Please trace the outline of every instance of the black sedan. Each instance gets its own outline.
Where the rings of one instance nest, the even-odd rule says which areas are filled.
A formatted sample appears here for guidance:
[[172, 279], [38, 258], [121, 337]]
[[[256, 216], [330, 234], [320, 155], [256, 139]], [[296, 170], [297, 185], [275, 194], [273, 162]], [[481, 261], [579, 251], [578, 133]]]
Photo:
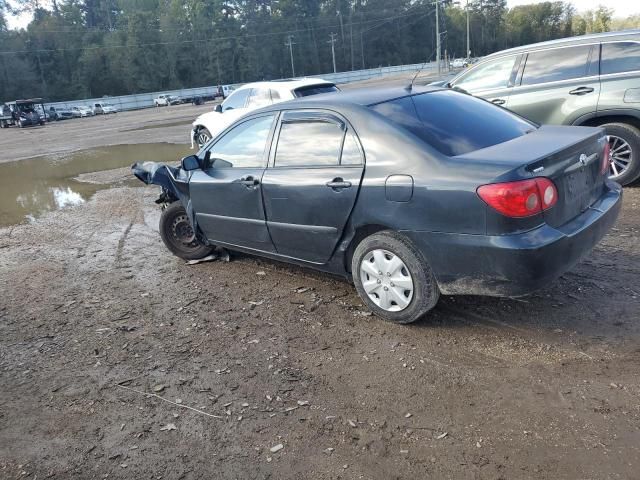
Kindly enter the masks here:
[[307, 266], [352, 278], [363, 301], [381, 318], [400, 323], [414, 322], [437, 304], [440, 293], [520, 296], [548, 285], [587, 254], [614, 224], [621, 206], [621, 187], [607, 179], [609, 157], [607, 140], [601, 128], [539, 126], [490, 103], [462, 93], [430, 87], [419, 89], [409, 87], [336, 93], [272, 105], [239, 119], [195, 154], [183, 159], [181, 169], [153, 163], [135, 164], [132, 170], [142, 181], [162, 186], [160, 202], [165, 204], [159, 231], [168, 249], [183, 259], [206, 257], [214, 247], [223, 247]]

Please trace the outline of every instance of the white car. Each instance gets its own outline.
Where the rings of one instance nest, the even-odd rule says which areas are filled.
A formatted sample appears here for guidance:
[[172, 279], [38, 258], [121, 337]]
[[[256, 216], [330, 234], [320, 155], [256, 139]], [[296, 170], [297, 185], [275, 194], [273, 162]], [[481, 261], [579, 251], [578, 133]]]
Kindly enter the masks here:
[[176, 96], [166, 94], [162, 94], [160, 95], [154, 99], [154, 104], [156, 107], [163, 106], [168, 106], [178, 104], [181, 102], [180, 98]]
[[114, 115], [118, 111], [116, 107], [107, 103], [106, 103], [98, 102], [100, 103], [95, 103], [93, 107], [93, 113], [96, 114], [105, 114], [114, 113]]
[[75, 106], [72, 108], [72, 112], [75, 118], [76, 117], [87, 117], [95, 115], [95, 114], [92, 109], [85, 105], [80, 105], [82, 106]]
[[451, 69], [452, 68], [466, 68], [468, 65], [468, 59], [459, 58], [458, 59], [454, 59], [450, 64]]
[[216, 106], [216, 110], [201, 115], [193, 122], [191, 133], [191, 143], [192, 149], [196, 143], [200, 148], [237, 119], [249, 112], [268, 105], [311, 95], [339, 91], [335, 84], [321, 79], [313, 78], [298, 79], [266, 82], [259, 82], [247, 84], [235, 89], [223, 103]]

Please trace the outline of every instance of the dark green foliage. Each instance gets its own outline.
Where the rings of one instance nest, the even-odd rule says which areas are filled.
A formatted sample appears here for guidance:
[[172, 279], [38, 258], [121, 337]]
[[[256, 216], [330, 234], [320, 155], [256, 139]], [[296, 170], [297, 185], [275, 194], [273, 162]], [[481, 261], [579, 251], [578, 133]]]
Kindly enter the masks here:
[[[70, 0], [56, 0], [47, 11], [36, 0], [20, 0], [11, 4], [33, 12], [33, 19], [25, 30], [7, 30], [5, 20], [10, 5], [5, 0], [0, 0], [0, 100], [10, 100], [18, 97], [39, 96], [54, 100], [94, 97], [281, 78], [292, 75], [289, 52], [284, 43], [288, 35], [293, 35], [296, 76], [332, 72], [331, 49], [327, 42], [331, 33], [337, 33], [336, 60], [338, 71], [421, 62], [435, 58], [435, 8], [432, 0]], [[608, 25], [603, 21], [577, 21], [570, 3], [549, 2], [506, 9], [506, 0], [474, 0], [469, 3], [472, 56], [479, 56], [511, 46], [580, 33]], [[440, 18], [444, 53], [451, 57], [464, 57], [466, 48], [466, 5], [443, 0]]]

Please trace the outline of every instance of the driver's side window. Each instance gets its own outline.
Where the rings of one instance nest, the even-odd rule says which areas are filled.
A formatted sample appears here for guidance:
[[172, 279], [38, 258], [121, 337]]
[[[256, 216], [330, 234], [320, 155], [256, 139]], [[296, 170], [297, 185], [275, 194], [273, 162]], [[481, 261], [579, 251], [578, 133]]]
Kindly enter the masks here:
[[230, 95], [222, 104], [222, 110], [225, 111], [231, 109], [244, 108], [248, 97], [251, 91], [250, 87], [245, 89], [237, 90]]
[[218, 140], [205, 154], [208, 159], [208, 168], [258, 168], [265, 165], [265, 157], [264, 153], [274, 119], [274, 115], [267, 115], [246, 121], [233, 128]]
[[453, 86], [460, 88], [471, 93], [496, 88], [506, 88], [509, 83], [515, 61], [516, 56], [509, 56], [484, 63], [474, 68], [458, 80], [454, 82]]

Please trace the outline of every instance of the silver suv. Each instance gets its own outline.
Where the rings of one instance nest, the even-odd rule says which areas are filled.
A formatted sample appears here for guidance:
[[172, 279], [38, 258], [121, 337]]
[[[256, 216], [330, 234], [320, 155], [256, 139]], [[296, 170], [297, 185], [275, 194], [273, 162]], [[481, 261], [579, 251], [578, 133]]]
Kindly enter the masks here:
[[519, 47], [495, 53], [486, 57], [479, 63], [453, 78], [446, 86], [462, 90], [503, 106], [540, 124], [553, 124], [599, 126], [605, 129], [610, 141], [610, 177], [625, 186], [640, 177], [640, 30], [633, 30], [568, 38]]

